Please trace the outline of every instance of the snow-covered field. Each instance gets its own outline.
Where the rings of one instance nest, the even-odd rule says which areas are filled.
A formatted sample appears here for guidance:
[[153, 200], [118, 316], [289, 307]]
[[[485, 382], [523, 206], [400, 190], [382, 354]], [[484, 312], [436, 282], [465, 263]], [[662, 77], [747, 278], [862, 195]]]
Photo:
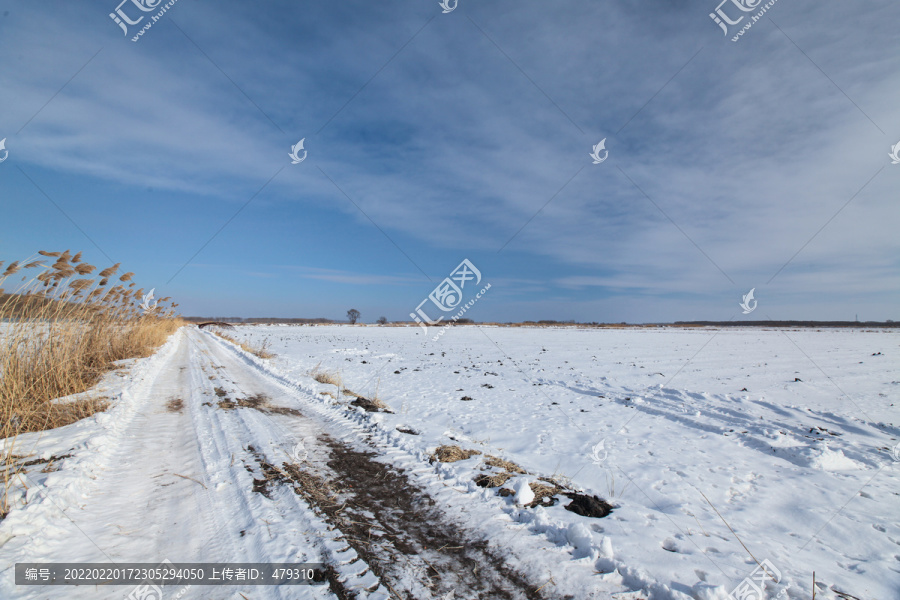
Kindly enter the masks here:
[[[781, 571], [789, 597], [811, 597], [812, 571], [821, 583], [861, 598], [900, 598], [900, 465], [891, 454], [900, 440], [900, 335], [885, 331], [717, 329], [620, 330], [453, 328], [436, 343], [414, 328], [280, 327], [238, 328], [257, 344], [268, 339], [278, 368], [298, 380], [321, 361], [320, 368], [340, 371], [346, 387], [364, 395], [376, 392], [397, 414], [384, 416], [385, 428], [407, 425], [422, 433], [409, 442], [425, 448], [454, 442], [506, 458], [537, 474], [569, 476], [574, 483], [620, 505], [610, 517], [593, 524], [598, 548], [603, 537], [611, 542], [613, 556], [595, 563], [599, 579], [638, 587], [656, 582], [701, 598], [707, 586], [724, 586], [729, 592], [757, 566], [700, 494], [705, 494], [759, 561], [767, 559]], [[532, 530], [541, 531], [543, 522], [566, 525], [580, 519], [558, 505], [533, 518]], [[595, 462], [592, 448], [602, 445]]]
[[[488, 539], [490, 554], [534, 584], [530, 597], [725, 600], [765, 560], [776, 580], [767, 582], [768, 598], [810, 599], [814, 571], [817, 598], [900, 599], [900, 336], [889, 331], [723, 329], [551, 329], [456, 327], [435, 342], [415, 327], [238, 327], [230, 334], [259, 346], [265, 341], [277, 357], [261, 361], [205, 332], [182, 330], [155, 356], [107, 378], [101, 388], [116, 401], [111, 411], [65, 428], [20, 440], [21, 446], [39, 458], [71, 454], [48, 473], [33, 467], [28, 502], [0, 524], [0, 598], [125, 598], [130, 590], [15, 587], [10, 564], [26, 561], [320, 561], [335, 565], [341, 580], [360, 597], [387, 598], [398, 585], [412, 598], [445, 597], [450, 584], [457, 598], [489, 597], [462, 574], [442, 573], [433, 590], [423, 583], [417, 558], [389, 569], [358, 569], [364, 561], [340, 541], [340, 532], [285, 485], [266, 496], [251, 491], [257, 454], [277, 464], [301, 441], [310, 454], [307, 465], [324, 475], [342, 470], [322, 440], [322, 432], [399, 471], [436, 500], [438, 508], [472, 538]], [[609, 500], [616, 508], [603, 519], [587, 518], [564, 509], [569, 501], [530, 509], [473, 482], [488, 454], [515, 462], [529, 473], [503, 485], [515, 489], [542, 476], [569, 482], [571, 488]], [[369, 398], [378, 395], [395, 413], [367, 413], [308, 374], [315, 368], [339, 374], [345, 387]], [[333, 598], [327, 587], [243, 589], [247, 598]], [[482, 452], [462, 462], [430, 464], [428, 454], [444, 443]], [[216, 408], [223, 392], [231, 397], [261, 395], [278, 408]], [[188, 589], [185, 598], [240, 598], [237, 588]], [[184, 408], [165, 408], [177, 396]], [[426, 543], [422, 560], [434, 562]]]

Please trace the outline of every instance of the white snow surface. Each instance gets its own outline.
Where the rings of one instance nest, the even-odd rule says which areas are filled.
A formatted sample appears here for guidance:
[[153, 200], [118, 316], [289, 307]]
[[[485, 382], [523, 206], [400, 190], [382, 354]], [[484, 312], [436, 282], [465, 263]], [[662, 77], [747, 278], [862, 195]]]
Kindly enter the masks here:
[[[453, 327], [437, 341], [413, 327], [255, 326], [237, 328], [230, 334], [277, 353], [274, 359], [261, 360], [205, 332], [183, 328], [151, 358], [134, 361], [106, 377], [95, 391], [112, 399], [110, 410], [64, 428], [20, 437], [16, 453], [30, 458], [69, 455], [47, 474], [42, 463], [30, 468], [14, 509], [0, 525], [0, 598], [125, 598], [131, 590], [14, 586], [12, 564], [25, 561], [88, 562], [132, 561], [330, 562], [366, 598], [388, 598], [391, 594], [298, 496], [284, 489], [271, 499], [250, 492], [249, 474], [240, 460], [249, 444], [268, 457], [289, 456], [300, 441], [317, 461], [315, 437], [319, 427], [345, 442], [374, 444], [382, 461], [403, 469], [459, 523], [487, 539], [511, 567], [542, 586], [548, 597], [722, 600], [765, 559], [779, 570], [781, 578], [768, 584], [769, 598], [809, 599], [815, 570], [818, 598], [900, 599], [900, 335], [882, 330], [770, 330], [758, 328], [616, 329]], [[525, 508], [523, 483], [541, 477], [563, 477], [575, 489], [607, 499], [616, 508], [604, 519], [587, 518], [566, 510], [567, 498], [551, 507]], [[298, 408], [316, 419], [316, 427], [252, 410], [207, 410], [202, 403], [216, 400], [212, 387], [224, 384], [264, 391], [282, 406]], [[215, 588], [189, 588], [187, 598], [300, 598], [333, 598], [327, 587]], [[507, 498], [473, 484], [487, 453], [513, 461], [529, 472], [508, 482], [518, 493]], [[338, 391], [308, 376], [314, 367], [339, 373], [347, 389], [386, 401], [395, 414], [369, 413], [321, 393]], [[441, 444], [454, 444], [483, 453], [456, 463], [428, 463], [428, 454]], [[183, 399], [183, 411], [165, 410], [172, 397]]]

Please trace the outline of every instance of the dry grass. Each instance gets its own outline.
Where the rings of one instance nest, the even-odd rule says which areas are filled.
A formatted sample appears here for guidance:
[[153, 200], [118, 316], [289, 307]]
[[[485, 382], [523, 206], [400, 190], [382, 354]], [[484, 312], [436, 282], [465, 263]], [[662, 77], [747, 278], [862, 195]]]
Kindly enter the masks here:
[[491, 455], [487, 455], [484, 462], [487, 466], [499, 468], [512, 473], [519, 474], [524, 474], [527, 472], [522, 468], [513, 462]]
[[502, 485], [511, 478], [514, 477], [514, 473], [504, 472], [499, 473], [485, 474], [478, 474], [474, 480], [476, 484], [482, 487], [498, 487]]
[[467, 459], [475, 455], [479, 455], [482, 453], [477, 450], [464, 450], [458, 446], [454, 445], [442, 445], [435, 450], [429, 458], [430, 462], [438, 461], [446, 463], [451, 462], [455, 462]]
[[[320, 369], [320, 363], [309, 372], [309, 376], [320, 383], [333, 385], [337, 386], [339, 390], [345, 393], [347, 392], [343, 387], [341, 375], [338, 373], [327, 371]], [[350, 392], [350, 394], [356, 396], [354, 393]]]
[[372, 397], [357, 393], [343, 386], [343, 381], [340, 373], [321, 369], [321, 362], [312, 369], [307, 374], [317, 382], [336, 386], [338, 390], [337, 396], [333, 393], [327, 391], [319, 393], [330, 397], [336, 399], [340, 396], [347, 396], [355, 399], [349, 403], [355, 406], [359, 406], [370, 412], [385, 412], [393, 414], [393, 412], [390, 408], [378, 395], [378, 385]]
[[544, 498], [551, 498], [562, 493], [565, 489], [552, 485], [548, 485], [534, 482], [528, 484], [535, 496], [534, 500], [528, 505], [529, 508], [533, 508], [544, 504]]
[[476, 484], [482, 487], [497, 487], [501, 486], [511, 478], [519, 474], [526, 474], [527, 472], [520, 466], [512, 462], [493, 455], [486, 455], [484, 461], [487, 468], [503, 469], [501, 472], [493, 472], [479, 475], [475, 477]]
[[103, 374], [115, 368], [114, 361], [148, 356], [184, 323], [173, 315], [176, 304], [165, 305], [171, 299], [163, 298], [151, 309], [140, 309], [144, 289], [134, 289], [133, 273], [124, 273], [114, 285], [109, 285], [120, 268], [118, 263], [90, 277], [97, 268], [83, 261], [79, 252], [73, 256], [68, 250], [64, 252], [40, 252], [41, 258], [13, 262], [0, 271], [0, 286], [19, 278], [15, 288], [6, 293], [0, 289], [0, 374], [0, 439], [8, 439], [1, 454], [3, 492], [0, 498], [0, 518], [8, 512], [8, 493], [12, 480], [19, 472], [12, 454], [20, 434], [64, 426], [106, 408], [106, 399], [86, 397], [56, 401], [91, 389]]
[[275, 355], [267, 350], [267, 342], [263, 342], [263, 345], [259, 348], [253, 347], [230, 336], [217, 329], [213, 328], [211, 332], [223, 339], [224, 339], [238, 346], [243, 350], [256, 356], [263, 359], [268, 359], [274, 357]]

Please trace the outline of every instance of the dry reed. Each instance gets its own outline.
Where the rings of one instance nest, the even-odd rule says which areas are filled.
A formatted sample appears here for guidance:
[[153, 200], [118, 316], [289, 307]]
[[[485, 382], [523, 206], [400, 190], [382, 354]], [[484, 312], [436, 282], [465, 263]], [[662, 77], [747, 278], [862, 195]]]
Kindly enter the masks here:
[[[184, 323], [173, 314], [176, 304], [147, 311], [140, 310], [135, 295], [121, 286], [107, 287], [108, 279], [119, 269], [119, 263], [100, 272], [100, 280], [84, 277], [94, 272], [96, 267], [82, 261], [81, 252], [72, 256], [69, 250], [62, 252], [39, 251], [42, 257], [57, 259], [49, 268], [43, 260], [14, 261], [0, 272], [0, 439], [4, 442], [0, 452], [0, 481], [4, 485], [0, 497], [0, 519], [10, 510], [8, 493], [13, 479], [22, 468], [14, 451], [19, 435], [67, 425], [108, 407], [104, 399], [95, 397], [65, 398], [90, 390], [117, 360], [148, 356]], [[12, 276], [24, 271], [36, 271], [33, 276], [25, 275], [14, 290], [3, 294], [3, 284]], [[134, 273], [126, 273], [119, 280], [129, 281]]]

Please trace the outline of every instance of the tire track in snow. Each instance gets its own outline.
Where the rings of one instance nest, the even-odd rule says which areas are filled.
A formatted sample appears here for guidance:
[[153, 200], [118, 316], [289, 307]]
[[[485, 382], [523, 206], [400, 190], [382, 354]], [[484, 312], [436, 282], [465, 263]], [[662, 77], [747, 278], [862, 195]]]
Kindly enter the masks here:
[[[277, 495], [278, 489], [290, 489], [336, 530], [367, 566], [392, 591], [389, 596], [412, 600], [452, 596], [458, 592], [465, 598], [536, 599], [546, 597], [489, 550], [487, 542], [447, 519], [427, 492], [412, 482], [404, 471], [376, 460], [376, 453], [357, 449], [344, 439], [337, 439], [322, 431], [312, 441], [306, 435], [303, 442], [313, 458], [302, 465], [271, 458], [271, 448], [279, 446], [274, 440], [267, 440], [257, 431], [252, 434], [250, 448], [263, 479], [257, 480], [257, 490], [280, 502], [285, 498]], [[274, 386], [269, 374], [260, 372], [213, 338], [204, 336], [204, 342], [245, 396], [284, 395], [283, 385]], [[292, 426], [302, 421], [318, 429], [340, 427], [341, 423], [314, 421], [295, 409], [290, 412]], [[288, 393], [304, 405], [313, 406], [291, 389]], [[362, 429], [351, 424], [352, 433], [366, 435]], [[270, 418], [284, 424], [286, 415]], [[234, 409], [246, 413], [255, 412], [245, 407]], [[261, 413], [274, 407], [258, 406]]]

